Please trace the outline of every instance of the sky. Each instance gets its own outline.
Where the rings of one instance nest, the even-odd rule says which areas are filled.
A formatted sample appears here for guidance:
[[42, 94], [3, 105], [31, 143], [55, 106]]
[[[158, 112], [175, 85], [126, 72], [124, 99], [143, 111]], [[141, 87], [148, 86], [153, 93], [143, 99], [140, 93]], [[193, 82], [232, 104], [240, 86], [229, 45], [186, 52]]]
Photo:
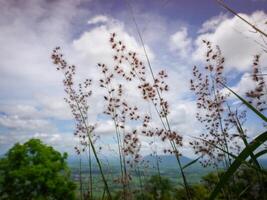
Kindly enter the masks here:
[[[72, 116], [67, 104], [62, 100], [65, 96], [62, 84], [62, 75], [57, 71], [51, 60], [51, 54], [54, 47], [60, 46], [68, 62], [77, 65], [77, 80], [92, 78], [95, 89], [89, 103], [89, 118], [91, 123], [96, 125], [95, 135], [100, 136], [99, 145], [104, 145], [103, 154], [116, 154], [114, 136], [114, 130], [111, 120], [103, 115], [103, 91], [97, 87], [100, 74], [96, 66], [100, 62], [112, 65], [112, 53], [108, 41], [111, 33], [115, 32], [129, 48], [135, 51], [144, 59], [144, 54], [127, 1], [131, 6], [137, 23], [154, 70], [165, 69], [169, 75], [170, 91], [166, 96], [171, 106], [170, 120], [172, 124], [184, 138], [184, 146], [181, 150], [183, 154], [189, 157], [193, 157], [192, 151], [188, 144], [190, 137], [199, 135], [202, 129], [194, 116], [197, 111], [193, 94], [189, 91], [189, 82], [194, 65], [204, 65], [203, 60], [204, 50], [201, 40], [206, 39], [219, 46], [226, 60], [225, 65], [225, 72], [229, 86], [244, 96], [247, 89], [254, 87], [250, 77], [252, 62], [254, 54], [261, 54], [261, 62], [264, 70], [267, 66], [267, 56], [263, 49], [262, 45], [266, 45], [260, 35], [239, 19], [218, 5], [215, 0], [204, 0], [200, 1], [186, 0], [78, 0], [0, 0], [0, 150], [0, 154], [5, 153], [15, 142], [24, 142], [32, 137], [39, 138], [61, 151], [66, 151], [70, 154], [74, 153], [73, 147], [78, 143], [77, 139], [73, 136], [74, 124]], [[226, 0], [227, 4], [245, 18], [263, 30], [267, 31], [267, 0], [238, 0], [232, 1]], [[252, 116], [246, 124], [249, 138], [253, 138], [260, 131], [258, 124], [262, 123]], [[148, 139], [142, 137], [142, 154], [148, 154], [151, 150]], [[129, 86], [129, 98], [136, 99], [136, 93], [134, 88]], [[159, 151], [165, 148], [163, 143], [158, 143]]]

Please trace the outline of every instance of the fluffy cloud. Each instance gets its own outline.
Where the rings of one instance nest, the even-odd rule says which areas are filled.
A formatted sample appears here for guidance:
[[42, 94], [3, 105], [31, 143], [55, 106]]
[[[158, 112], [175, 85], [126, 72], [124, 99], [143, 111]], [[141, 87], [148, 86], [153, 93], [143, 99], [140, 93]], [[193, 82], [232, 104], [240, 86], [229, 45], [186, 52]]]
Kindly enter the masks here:
[[[115, 19], [109, 18], [109, 20], [105, 23], [90, 30], [85, 32], [77, 39], [73, 41], [73, 46], [80, 56], [79, 59], [84, 59], [84, 62], [90, 63], [96, 69], [95, 65], [99, 62], [107, 63], [108, 64], [112, 64], [113, 57], [113, 53], [110, 47], [109, 39], [112, 33], [116, 33], [118, 36], [124, 43], [129, 50], [136, 51], [144, 60], [145, 56], [142, 47], [136, 40], [133, 36], [129, 35], [125, 29], [123, 23]], [[154, 56], [152, 52], [148, 46], [146, 46], [148, 53], [149, 58], [153, 61]], [[90, 20], [94, 20], [100, 16], [96, 16]]]
[[[88, 15], [80, 6], [81, 1], [62, 0], [52, 1], [30, 0], [25, 2], [12, 0], [8, 1], [0, 0], [0, 11], [2, 15], [0, 22], [0, 72], [1, 76], [0, 83], [1, 98], [0, 109], [0, 143], [8, 145], [34, 137], [41, 138], [46, 142], [64, 150], [69, 149], [77, 142], [71, 133], [73, 127], [68, 127], [68, 131], [60, 131], [69, 121], [72, 117], [68, 107], [63, 100], [64, 94], [62, 87], [62, 76], [57, 73], [49, 57], [54, 46], [61, 45], [67, 61], [71, 64], [77, 65], [77, 81], [90, 77], [94, 80], [93, 86], [95, 89], [89, 103], [89, 121], [98, 124], [96, 134], [102, 136], [99, 143], [107, 147], [105, 151], [110, 153], [110, 149], [116, 149], [112, 136], [114, 131], [112, 122], [101, 114], [103, 110], [103, 90], [98, 89], [98, 81], [100, 74], [96, 66], [97, 62], [102, 62], [112, 67], [112, 53], [109, 42], [110, 33], [115, 32], [129, 49], [136, 51], [144, 61], [145, 57], [142, 47], [134, 35], [135, 30], [122, 21], [103, 15], [96, 15], [89, 19]], [[146, 48], [155, 71], [166, 65], [165, 69], [169, 72], [169, 82], [171, 90], [165, 97], [169, 100], [171, 108], [170, 120], [173, 128], [179, 131], [185, 138], [185, 147], [184, 152], [189, 155], [188, 141], [190, 137], [198, 134], [200, 127], [195, 118], [196, 109], [194, 103], [188, 96], [188, 81], [191, 75], [191, 69], [187, 63], [181, 63], [179, 59], [170, 57], [170, 50], [182, 58], [190, 57], [193, 50], [193, 38], [189, 37], [187, 27], [183, 26], [177, 31], [177, 24], [169, 29], [168, 24], [160, 16], [145, 14], [140, 22], [140, 29], [146, 42]], [[257, 35], [248, 31], [248, 27], [235, 18], [227, 18], [224, 14], [205, 22], [199, 32], [199, 36], [195, 43], [197, 49], [194, 53], [196, 60], [202, 56], [200, 40], [206, 37], [216, 44], [221, 45], [223, 53], [226, 53], [228, 70], [236, 69], [240, 70], [247, 69], [248, 62], [253, 59], [247, 55], [256, 50], [260, 50], [253, 41]], [[126, 95], [133, 104], [137, 104], [140, 108], [154, 116], [153, 106], [141, 102], [139, 94], [136, 90], [136, 85], [123, 84], [126, 91]], [[260, 26], [261, 21], [267, 15], [261, 11], [245, 17], [254, 18]], [[144, 148], [142, 152], [146, 154], [150, 152], [149, 139], [141, 137]], [[157, 142], [160, 151], [169, 145]], [[246, 37], [241, 37], [239, 33], [232, 30], [246, 31]], [[76, 22], [81, 20], [84, 25], [77, 26]], [[154, 123], [158, 125], [160, 120], [156, 117]], [[242, 47], [240, 51], [236, 54], [237, 47]], [[169, 44], [165, 42], [169, 36]], [[240, 85], [247, 83], [245, 79]]]
[[185, 27], [183, 27], [178, 31], [172, 35], [171, 35], [169, 43], [170, 49], [177, 52], [179, 56], [184, 57], [188, 56], [188, 55], [191, 50], [192, 42], [191, 38], [189, 38], [187, 28]]
[[104, 23], [108, 22], [108, 17], [103, 15], [98, 15], [92, 18], [88, 21], [88, 24], [93, 25], [93, 24]]
[[198, 32], [199, 33], [201, 34], [204, 33], [210, 32], [214, 32], [219, 25], [225, 20], [227, 19], [227, 15], [223, 14], [220, 14], [220, 15], [213, 17], [203, 23], [201, 27]]
[[[24, 142], [31, 138], [38, 138], [42, 140], [46, 143], [54, 146], [61, 151], [72, 151], [69, 147], [75, 145], [75, 140], [70, 140], [68, 137], [73, 135], [71, 134], [59, 132], [57, 128], [53, 122], [49, 120], [37, 117], [33, 115], [29, 116], [24, 115], [20, 116], [16, 115], [0, 115], [0, 150], [2, 153], [7, 151], [7, 149], [11, 147], [14, 143], [20, 142]], [[61, 142], [64, 141], [64, 144]], [[30, 112], [26, 112], [29, 114]], [[29, 110], [31, 109], [26, 109]]]
[[77, 3], [72, 1], [50, 1], [32, 0], [24, 2], [20, 1], [1, 1], [1, 5], [0, 10], [2, 17], [0, 24], [1, 34], [0, 32], [1, 56], [1, 64], [0, 73], [5, 75], [5, 79], [1, 79], [1, 85], [8, 85], [3, 81], [7, 81], [12, 86], [17, 84], [17, 82], [8, 80], [15, 80], [28, 81], [28, 83], [34, 82], [40, 84], [40, 82], [50, 82], [53, 84], [55, 80], [55, 76], [53, 76], [51, 64], [48, 55], [50, 55], [52, 48], [57, 44], [65, 44], [71, 37], [70, 29], [73, 18], [76, 19], [77, 15]]
[[40, 139], [45, 143], [54, 147], [58, 150], [62, 152], [69, 152], [70, 154], [74, 154], [74, 152], [73, 147], [78, 143], [77, 138], [73, 138], [73, 134], [71, 133], [65, 133], [63, 134], [59, 132], [52, 132], [54, 133], [48, 132], [39, 132], [31, 133], [27, 132], [9, 131], [8, 133], [2, 132], [0, 132], [0, 150], [1, 154], [5, 152], [10, 148], [16, 143], [23, 143], [30, 139], [31, 138], [35, 138]]
[[47, 118], [50, 118], [62, 120], [68, 120], [72, 119], [72, 115], [70, 110], [68, 106], [64, 100], [63, 101], [63, 96], [59, 96], [45, 95], [38, 94], [35, 98], [38, 103], [40, 116]]
[[19, 117], [25, 118], [29, 119], [34, 117], [39, 118], [49, 118], [61, 120], [68, 120], [72, 119], [72, 116], [68, 106], [64, 101], [62, 96], [58, 97], [56, 96], [38, 95], [37, 97], [32, 99], [33, 102], [29, 102], [25, 103], [21, 102], [18, 105], [18, 102], [16, 103], [7, 102], [0, 104], [0, 111], [6, 115], [10, 116], [15, 115]]
[[53, 130], [54, 128], [49, 122], [45, 120], [35, 119], [22, 119], [15, 115], [16, 116], [1, 116], [0, 121], [0, 125], [3, 127], [20, 131], [21, 130], [32, 132], [33, 131], [46, 130]]
[[[255, 30], [253, 29], [237, 17], [230, 17], [226, 18], [222, 15], [220, 15], [216, 18], [213, 18], [205, 22], [200, 30], [201, 33], [198, 37], [195, 42], [196, 50], [193, 55], [196, 60], [204, 60], [205, 50], [204, 46], [202, 43], [203, 39], [211, 41], [214, 45], [218, 45], [221, 49], [223, 55], [226, 59], [225, 65], [228, 72], [233, 69], [238, 71], [243, 72], [249, 69], [252, 64], [253, 56], [256, 54], [262, 54], [262, 62], [265, 63], [267, 59], [266, 53], [263, 53], [262, 45], [265, 45], [265, 51], [267, 47], [260, 34], [255, 32]], [[250, 15], [240, 13], [241, 16], [257, 26], [258, 27], [266, 32], [267, 28], [265, 22], [266, 22], [267, 14], [262, 11], [256, 11]], [[214, 24], [215, 26], [211, 28]]]
[[32, 116], [36, 116], [38, 115], [38, 111], [34, 106], [28, 105], [20, 105], [14, 104], [16, 105], [8, 104], [1, 104], [0, 107], [1, 112], [5, 114], [6, 115], [17, 115], [19, 117], [27, 118], [31, 118]]
[[247, 92], [254, 89], [255, 87], [256, 86], [254, 81], [252, 80], [251, 73], [244, 73], [241, 78], [239, 82], [233, 87], [231, 88], [239, 94], [243, 96], [245, 96], [246, 92]]
[[[50, 55], [52, 50], [56, 45], [69, 46], [73, 36], [73, 31], [70, 30], [77, 20], [82, 18], [82, 16], [87, 15], [78, 5], [83, 1], [60, 0], [54, 1], [44, 0], [38, 0], [18, 1], [12, 0], [8, 1], [0, 0], [0, 10], [1, 14], [0, 25], [0, 75], [1, 73], [0, 86], [1, 95], [0, 104], [0, 118], [1, 152], [6, 151], [8, 147], [16, 142], [22, 142], [32, 137], [44, 138], [45, 142], [59, 141], [57, 146], [60, 146], [60, 141], [66, 137], [59, 138], [63, 133], [58, 131], [56, 123], [49, 118], [60, 119], [69, 119], [70, 115], [67, 111], [63, 99], [63, 94], [61, 86], [61, 78], [55, 71], [55, 67], [51, 64]], [[51, 99], [45, 98], [47, 95]]]
[[[56, 146], [60, 146], [61, 142], [73, 145], [73, 140], [69, 139], [70, 134], [65, 138], [65, 132], [60, 132], [57, 127], [66, 124], [72, 117], [67, 104], [63, 101], [64, 93], [62, 87], [61, 77], [56, 71], [49, 57], [53, 48], [58, 44], [62, 46], [66, 55], [66, 59], [72, 63], [78, 65], [78, 74], [77, 81], [81, 80], [85, 77], [93, 78], [96, 86], [100, 77], [96, 64], [101, 61], [111, 65], [112, 61], [112, 53], [109, 42], [110, 33], [116, 32], [130, 49], [136, 51], [144, 58], [144, 54], [140, 45], [134, 38], [125, 31], [123, 23], [113, 19], [107, 20], [107, 16], [96, 16], [89, 20], [90, 24], [102, 23], [101, 26], [92, 27], [80, 35], [73, 35], [72, 29], [74, 20], [81, 17], [84, 13], [78, 6], [80, 2], [75, 3], [71, 1], [67, 2], [59, 0], [55, 2], [41, 1], [27, 1], [27, 6], [20, 3], [14, 5], [12, 0], [9, 3], [0, 1], [2, 5], [0, 9], [5, 20], [0, 21], [1, 66], [0, 71], [2, 77], [0, 81], [0, 89], [3, 95], [1, 100], [0, 111], [0, 128], [1, 142], [9, 147], [15, 142], [23, 142], [27, 139], [34, 137], [40, 138], [47, 142]], [[99, 90], [95, 90], [92, 98], [90, 104], [89, 118], [92, 123], [97, 122], [99, 113], [103, 112], [103, 91]], [[95, 132], [100, 135], [110, 135], [113, 131], [110, 122], [101, 120]], [[153, 54], [147, 45], [148, 55], [153, 61]], [[8, 24], [6, 19], [10, 19]], [[15, 59], [11, 59], [12, 54]]]

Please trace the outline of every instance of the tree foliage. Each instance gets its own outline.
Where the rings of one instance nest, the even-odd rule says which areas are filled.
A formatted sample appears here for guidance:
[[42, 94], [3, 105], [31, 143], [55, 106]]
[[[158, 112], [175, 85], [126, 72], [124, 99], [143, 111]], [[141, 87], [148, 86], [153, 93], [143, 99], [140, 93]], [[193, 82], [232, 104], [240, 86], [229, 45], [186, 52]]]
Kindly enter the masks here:
[[[266, 175], [261, 175], [261, 182], [258, 181], [258, 170], [250, 168], [243, 164], [236, 172], [233, 177], [228, 183], [229, 187], [225, 186], [221, 189], [216, 197], [217, 200], [233, 199], [252, 200], [259, 200], [266, 199], [267, 192], [263, 189], [267, 187], [267, 179]], [[187, 200], [187, 196], [185, 188], [180, 186], [178, 187], [173, 183], [166, 177], [153, 176], [145, 182], [145, 190], [134, 197], [135, 200]], [[191, 200], [208, 200], [210, 195], [220, 180], [220, 178], [226, 173], [222, 170], [209, 173], [202, 177], [199, 183], [190, 184], [189, 189], [191, 196]]]
[[0, 199], [7, 199], [11, 200], [24, 199], [74, 199], [75, 184], [70, 179], [70, 171], [66, 162], [67, 154], [65, 153], [62, 155], [51, 147], [44, 144], [38, 139], [32, 139], [22, 145], [18, 143], [13, 146], [0, 161], [0, 177], [2, 177], [0, 181]]

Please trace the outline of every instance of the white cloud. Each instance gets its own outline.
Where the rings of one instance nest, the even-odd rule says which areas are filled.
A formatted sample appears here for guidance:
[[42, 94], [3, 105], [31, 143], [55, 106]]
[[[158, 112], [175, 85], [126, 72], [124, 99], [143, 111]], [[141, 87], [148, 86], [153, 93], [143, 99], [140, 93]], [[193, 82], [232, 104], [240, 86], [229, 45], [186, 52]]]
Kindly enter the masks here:
[[92, 18], [88, 21], [88, 24], [92, 24], [105, 23], [108, 21], [108, 17], [104, 15], [98, 15]]
[[[55, 1], [51, 4], [40, 0], [28, 0], [25, 5], [12, 6], [14, 1], [1, 1], [0, 11], [2, 16], [0, 20], [0, 72], [1, 76], [0, 83], [0, 89], [2, 96], [0, 108], [0, 114], [6, 113], [0, 116], [0, 127], [10, 130], [0, 133], [0, 143], [5, 144], [12, 144], [17, 141], [24, 141], [32, 137], [42, 138], [46, 142], [64, 149], [72, 149], [76, 141], [71, 133], [57, 130], [63, 125], [56, 122], [72, 119], [68, 106], [63, 100], [64, 95], [61, 77], [56, 71], [49, 57], [54, 46], [61, 45], [67, 61], [71, 64], [75, 64], [78, 70], [77, 77], [78, 82], [84, 77], [93, 79], [95, 89], [90, 100], [89, 120], [92, 124], [97, 123], [96, 133], [103, 136], [103, 141], [116, 149], [114, 142], [110, 139], [114, 132], [114, 127], [111, 120], [98, 115], [103, 112], [103, 97], [104, 91], [97, 88], [100, 75], [96, 65], [99, 61], [112, 66], [112, 53], [109, 42], [110, 33], [116, 32], [119, 38], [132, 50], [137, 51], [141, 58], [145, 60], [142, 47], [134, 35], [135, 31], [131, 26], [111, 17], [103, 15], [96, 15], [87, 22], [93, 25], [76, 32], [77, 26], [72, 25], [79, 19], [89, 19], [79, 5], [80, 1], [62, 0]], [[185, 138], [185, 143], [188, 144], [188, 135], [196, 135], [200, 129], [195, 119], [195, 106], [193, 101], [184, 98], [188, 92], [188, 83], [191, 73], [191, 67], [184, 65], [176, 65], [181, 61], [175, 57], [171, 60], [167, 48], [183, 58], [191, 54], [193, 39], [188, 36], [187, 25], [178, 30], [173, 28], [174, 24], [169, 30], [169, 24], [160, 17], [155, 15], [146, 14], [140, 18], [140, 28], [155, 72], [166, 63], [169, 74], [169, 80], [171, 91], [165, 95], [171, 105], [171, 111], [170, 120], [174, 129], [178, 130]], [[245, 62], [248, 54], [244, 51], [254, 52], [254, 42], [248, 42], [249, 38], [243, 39], [232, 28], [246, 30], [239, 20], [220, 16], [204, 23], [199, 33], [201, 33], [196, 43], [198, 49], [196, 54], [201, 55], [199, 40], [204, 37], [210, 37], [214, 43], [222, 41], [222, 51], [228, 51], [230, 47], [231, 53], [226, 55], [228, 61], [232, 66], [239, 59]], [[154, 124], [159, 126], [159, 119], [154, 114], [153, 107], [141, 101], [140, 95], [136, 90], [136, 85], [124, 84], [130, 102], [141, 107], [143, 111], [150, 112], [153, 116]], [[145, 148], [141, 151], [147, 154], [149, 152], [148, 139], [141, 137]], [[233, 46], [243, 47], [236, 57], [231, 58], [234, 51]], [[266, 14], [260, 13], [253, 15], [255, 19], [263, 19]], [[167, 145], [158, 141], [158, 146], [161, 151]], [[187, 145], [184, 151], [189, 155]], [[151, 46], [155, 47], [156, 51], [151, 51]], [[171, 40], [166, 44], [166, 38]], [[85, 20], [83, 26], [87, 27]], [[176, 28], [179, 23], [174, 23]], [[255, 34], [251, 33], [254, 39]], [[250, 34], [248, 30], [245, 34]], [[252, 56], [249, 60], [251, 64]]]
[[0, 107], [0, 111], [3, 112], [8, 115], [16, 115], [20, 117], [27, 118], [31, 118], [32, 116], [36, 116], [38, 115], [38, 111], [34, 106], [22, 104], [5, 104], [1, 104]]
[[41, 119], [24, 119], [19, 117], [15, 115], [13, 116], [8, 116], [4, 115], [0, 117], [0, 126], [3, 127], [14, 130], [23, 131], [35, 132], [38, 131], [53, 131], [53, 133], [56, 129], [55, 128], [49, 121]]
[[[218, 45], [221, 49], [223, 55], [226, 59], [225, 64], [226, 69], [228, 72], [233, 69], [242, 72], [248, 70], [251, 65], [254, 55], [259, 53], [263, 53], [262, 58], [264, 64], [267, 59], [267, 55], [263, 51], [261, 45], [257, 44], [258, 42], [264, 45], [261, 36], [257, 33], [249, 26], [237, 17], [233, 17], [225, 19], [220, 14], [217, 18], [213, 18], [204, 23], [201, 33], [198, 37], [195, 42], [196, 50], [193, 55], [196, 60], [204, 60], [205, 50], [204, 46], [202, 42], [203, 39], [211, 41], [214, 45]], [[266, 32], [267, 26], [263, 23], [265, 23], [267, 16], [266, 12], [260, 11], [256, 11], [250, 15], [240, 13], [240, 15], [260, 28]], [[217, 24], [213, 30], [206, 27], [211, 25], [215, 20]], [[206, 32], [203, 31], [206, 30]]]
[[246, 92], [247, 92], [254, 89], [256, 85], [255, 86], [255, 82], [252, 79], [251, 73], [244, 73], [241, 78], [239, 82], [233, 87], [232, 88], [234, 91], [243, 96], [245, 96]]
[[[94, 86], [98, 85], [98, 81], [100, 75], [96, 66], [98, 62], [112, 63], [112, 54], [109, 42], [110, 33], [116, 32], [125, 43], [129, 49], [137, 51], [143, 59], [144, 55], [141, 45], [136, 41], [134, 37], [127, 33], [122, 22], [113, 19], [104, 25], [95, 27], [87, 31], [85, 31], [73, 41], [71, 38], [71, 29], [72, 18], [75, 18], [74, 14], [68, 15], [68, 13], [75, 13], [80, 11], [73, 2], [66, 5], [62, 5], [66, 10], [60, 11], [56, 8], [48, 9], [46, 4], [41, 1], [29, 2], [29, 8], [22, 12], [22, 4], [14, 8], [7, 2], [4, 10], [12, 9], [8, 12], [15, 14], [10, 16], [14, 23], [6, 24], [0, 24], [1, 64], [0, 72], [2, 76], [0, 90], [5, 92], [5, 98], [11, 93], [19, 97], [10, 101], [5, 99], [1, 100], [0, 110], [1, 114], [0, 121], [0, 127], [5, 130], [0, 134], [3, 138], [2, 143], [9, 144], [16, 142], [22, 142], [32, 137], [42, 138], [45, 142], [52, 143], [56, 146], [60, 146], [61, 143], [68, 143], [73, 145], [73, 141], [64, 136], [64, 132], [59, 133], [56, 127], [58, 123], [53, 119], [60, 120], [66, 120], [73, 119], [67, 104], [63, 100], [64, 95], [61, 80], [62, 76], [58, 74], [51, 62], [50, 57], [52, 48], [59, 43], [63, 46], [63, 51], [66, 55], [66, 59], [72, 63], [77, 64], [78, 72], [77, 81], [84, 77], [94, 79]], [[94, 124], [97, 120], [98, 116], [103, 110], [103, 91], [99, 90], [95, 90], [89, 103], [91, 108], [89, 112], [89, 120]], [[114, 132], [113, 126], [108, 120], [99, 122], [96, 132], [101, 135], [109, 135]], [[106, 16], [102, 16], [94, 19], [95, 23], [105, 20]], [[153, 61], [153, 54], [148, 46], [146, 46], [149, 56]], [[15, 59], [11, 59], [8, 55], [14, 55]], [[58, 2], [63, 4], [63, 0]], [[52, 16], [47, 18], [45, 15]], [[9, 15], [6, 11], [4, 14]]]
[[188, 31], [186, 27], [182, 27], [182, 28], [172, 35], [171, 35], [169, 43], [170, 49], [177, 52], [179, 56], [184, 57], [186, 57], [191, 50], [192, 43], [192, 39], [188, 36]]
[[20, 102], [20, 104], [16, 103], [7, 102], [0, 104], [0, 112], [10, 116], [15, 115], [21, 118], [27, 118], [25, 119], [36, 118], [51, 118], [61, 120], [68, 120], [72, 119], [72, 116], [69, 108], [65, 101], [64, 102], [63, 97], [52, 96], [42, 95], [37, 95], [36, 98], [31, 99], [35, 102]]
[[201, 33], [211, 32], [215, 31], [215, 30], [218, 26], [221, 23], [225, 20], [227, 19], [227, 15], [223, 14], [218, 14], [220, 15], [211, 18], [203, 23], [201, 27], [198, 32], [198, 33], [202, 34]]
[[72, 26], [84, 16], [89, 15], [79, 5], [83, 0], [74, 1], [68, 0], [59, 0], [55, 1], [41, 0], [16, 1], [14, 0], [6, 1], [0, 0], [0, 10], [1, 14], [0, 25], [0, 89], [1, 93], [0, 106], [0, 126], [1, 144], [9, 147], [16, 142], [24, 141], [32, 137], [46, 138], [44, 142], [58, 141], [57, 147], [63, 141], [67, 141], [67, 137], [58, 138], [65, 133], [59, 133], [56, 123], [48, 118], [61, 119], [70, 119], [70, 115], [63, 100], [63, 94], [61, 84], [61, 78], [57, 73], [51, 61], [50, 56], [52, 49], [57, 45], [61, 45], [67, 47], [71, 45], [73, 35]]
[[58, 96], [44, 95], [38, 94], [37, 96], [36, 94], [36, 99], [41, 109], [39, 111], [41, 116], [48, 118], [51, 118], [63, 120], [68, 120], [72, 119], [72, 114], [70, 110], [69, 105], [63, 100], [63, 96], [57, 97]]
[[78, 143], [77, 138], [74, 138], [72, 133], [68, 133], [50, 132], [35, 132], [35, 133], [12, 131], [7, 132], [9, 133], [0, 133], [0, 149], [1, 153], [4, 153], [16, 143], [23, 143], [27, 141], [32, 138], [35, 138], [40, 139], [46, 144], [51, 145], [56, 149], [62, 152], [69, 152], [70, 154], [74, 154], [74, 149], [73, 147]]
[[[134, 37], [127, 33], [127, 32], [124, 28], [124, 24], [117, 20], [110, 18], [110, 20], [106, 25], [101, 25], [83, 33], [80, 38], [73, 41], [73, 46], [80, 56], [79, 59], [85, 59], [84, 62], [92, 64], [92, 67], [97, 68], [95, 67], [98, 62], [102, 62], [108, 64], [112, 63], [113, 57], [113, 52], [110, 46], [109, 39], [112, 33], [116, 33], [118, 36], [124, 43], [129, 50], [136, 51], [144, 60], [145, 56], [142, 47], [136, 40]], [[146, 47], [150, 59], [153, 60], [154, 56], [150, 48], [147, 45]]]
[[[7, 114], [3, 115], [0, 115], [0, 149], [1, 153], [6, 152], [13, 144], [18, 142], [22, 143], [25, 142], [31, 138], [39, 138], [45, 143], [52, 145], [56, 148], [62, 151], [71, 151], [70, 147], [74, 147], [76, 139], [73, 139], [73, 135], [68, 133], [60, 132], [52, 121], [38, 117], [33, 114], [37, 112], [27, 112], [33, 109], [25, 109], [26, 105], [23, 110], [27, 110], [26, 115], [17, 112], [21, 116], [15, 115], [11, 115]], [[33, 115], [28, 116], [28, 114], [32, 113]], [[71, 135], [72, 139], [68, 139]], [[21, 105], [17, 107], [22, 107]]]
[[101, 136], [109, 135], [115, 133], [114, 121], [113, 123], [113, 121], [109, 119], [110, 120], [106, 120], [101, 122], [96, 125], [95, 133], [98, 135], [103, 135]]

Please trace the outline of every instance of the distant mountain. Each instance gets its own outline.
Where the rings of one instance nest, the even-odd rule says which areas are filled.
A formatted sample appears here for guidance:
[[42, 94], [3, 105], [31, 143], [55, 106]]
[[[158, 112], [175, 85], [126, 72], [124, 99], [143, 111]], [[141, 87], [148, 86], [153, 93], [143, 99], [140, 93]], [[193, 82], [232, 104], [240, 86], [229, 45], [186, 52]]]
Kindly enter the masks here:
[[[158, 155], [158, 159], [160, 160], [160, 165], [161, 167], [176, 168], [177, 166], [177, 161], [175, 156], [173, 155]], [[156, 165], [156, 157], [151, 155], [146, 155], [148, 156], [143, 157], [143, 160], [151, 165]], [[69, 164], [79, 162], [79, 156], [75, 155], [69, 155], [67, 160]], [[193, 160], [189, 158], [184, 156], [180, 156], [180, 160], [182, 165], [184, 165], [192, 161]], [[112, 165], [114, 165], [119, 162], [119, 158], [113, 157], [109, 157], [109, 163]], [[88, 158], [84, 156], [83, 155], [82, 162], [88, 162]], [[101, 158], [100, 159], [104, 161], [107, 159]], [[93, 162], [95, 162], [95, 159], [93, 159]]]
[[[175, 156], [173, 155], [159, 155], [158, 157], [160, 161], [160, 167], [167, 168], [177, 168], [177, 161]], [[143, 158], [145, 162], [146, 162], [151, 166], [156, 166], [156, 157], [154, 156], [148, 155]], [[75, 164], [79, 163], [79, 157], [75, 155], [72, 155], [68, 156], [68, 163], [71, 164]], [[180, 159], [181, 163], [183, 166], [193, 160], [189, 158], [184, 156], [181, 156]], [[110, 157], [109, 160], [109, 164], [115, 166], [119, 164], [119, 162], [118, 158], [114, 157]], [[82, 162], [88, 163], [88, 158], [84, 157], [82, 158]], [[101, 160], [105, 161], [106, 159], [101, 158]], [[95, 162], [95, 159], [93, 159], [93, 162]]]
[[[177, 176], [177, 173], [181, 173], [180, 172], [176, 158], [174, 155], [160, 155], [158, 156], [160, 161], [159, 163], [160, 171], [164, 176], [170, 177]], [[213, 171], [215, 170], [211, 167], [205, 167], [207, 168], [202, 167], [200, 163], [196, 162], [189, 167], [184, 170], [186, 174], [192, 174], [189, 176], [193, 176], [200, 177], [209, 172]], [[112, 169], [113, 173], [119, 173], [120, 171], [120, 165], [119, 158], [111, 156], [109, 159], [103, 157], [99, 158], [102, 160], [103, 168], [104, 170], [108, 170]], [[149, 172], [147, 171], [149, 173], [153, 174], [157, 172], [156, 157], [154, 156], [148, 155], [143, 157], [143, 159], [149, 166]], [[68, 157], [68, 163], [69, 165], [72, 169], [74, 173], [76, 173], [78, 168], [79, 168], [79, 156], [78, 156], [73, 155]], [[184, 156], [180, 156], [180, 161], [182, 166], [184, 166], [194, 160]], [[84, 157], [82, 159], [82, 167], [84, 172], [87, 172], [88, 168], [88, 158]], [[95, 173], [99, 173], [99, 171], [95, 159], [93, 159], [93, 172]]]
[[[104, 156], [100, 155], [99, 159], [103, 161], [102, 162], [106, 163], [108, 159], [109, 164], [113, 164], [112, 165], [118, 162], [119, 160], [119, 158], [113, 157], [112, 156], [107, 158], [108, 157], [102, 157]], [[75, 164], [79, 163], [80, 157], [79, 155], [68, 155], [67, 162], [70, 164]], [[88, 163], [88, 155], [84, 154], [81, 156], [82, 162], [83, 163], [89, 164]], [[96, 163], [96, 161], [93, 155], [92, 156], [92, 162], [95, 163]]]
[[[158, 158], [159, 156], [160, 164], [159, 162], [160, 171], [168, 172], [169, 171], [175, 171], [179, 170], [178, 164], [175, 156], [173, 155], [159, 155]], [[184, 170], [187, 173], [197, 173], [201, 174], [209, 172], [214, 171], [214, 168], [210, 167], [203, 167], [199, 162], [195, 162]], [[144, 160], [149, 162], [151, 167], [156, 168], [156, 157], [154, 156], [149, 155], [144, 157]], [[184, 166], [194, 160], [192, 159], [184, 156], [180, 156], [180, 161], [182, 166]]]
[[[175, 156], [173, 155], [158, 155], [159, 163], [160, 167], [163, 168], [177, 168], [177, 160]], [[144, 160], [150, 164], [156, 166], [157, 160], [156, 156], [149, 155], [144, 157]], [[183, 166], [192, 161], [193, 160], [189, 158], [184, 156], [180, 156], [180, 161], [182, 165]]]

